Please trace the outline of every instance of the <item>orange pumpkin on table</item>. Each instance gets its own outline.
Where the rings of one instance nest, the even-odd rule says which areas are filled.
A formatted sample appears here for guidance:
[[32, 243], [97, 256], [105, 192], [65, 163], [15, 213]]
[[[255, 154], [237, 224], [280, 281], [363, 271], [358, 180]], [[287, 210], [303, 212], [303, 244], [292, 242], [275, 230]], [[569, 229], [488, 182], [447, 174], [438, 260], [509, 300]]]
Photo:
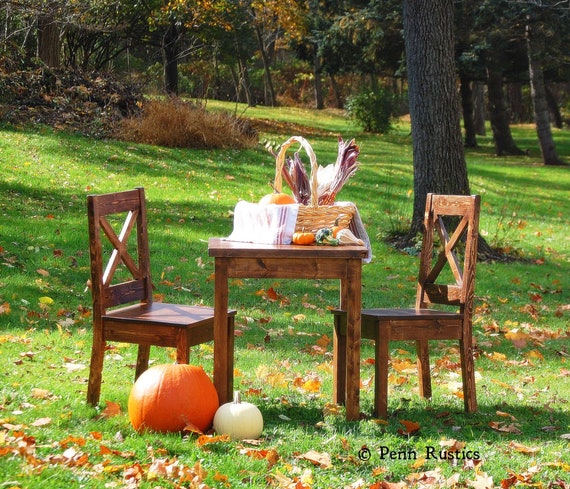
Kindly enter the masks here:
[[291, 195], [281, 192], [274, 192], [263, 196], [259, 202], [260, 205], [279, 204], [277, 205], [295, 204], [295, 199]]
[[311, 232], [299, 231], [300, 232], [295, 232], [292, 237], [292, 242], [293, 244], [302, 245], [310, 245], [314, 243], [315, 241], [315, 234]]

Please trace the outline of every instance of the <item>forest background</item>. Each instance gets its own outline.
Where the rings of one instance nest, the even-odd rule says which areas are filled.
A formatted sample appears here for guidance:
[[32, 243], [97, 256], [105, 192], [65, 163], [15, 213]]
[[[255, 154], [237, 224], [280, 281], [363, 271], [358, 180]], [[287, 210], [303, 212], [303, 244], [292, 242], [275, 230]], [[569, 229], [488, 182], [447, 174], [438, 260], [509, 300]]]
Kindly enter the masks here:
[[[358, 96], [373, 98], [377, 105], [371, 110], [381, 111], [382, 102], [392, 102], [388, 110], [395, 116], [407, 112], [406, 56], [402, 32], [403, 18], [401, 1], [238, 1], [139, 1], [83, 0], [71, 2], [56, 0], [5, 0], [0, 8], [0, 57], [3, 76], [37, 65], [58, 69], [95, 73], [110, 72], [149, 92], [236, 101], [250, 105], [332, 107], [344, 109]], [[470, 1], [453, 2], [455, 41], [455, 66], [461, 94], [466, 145], [473, 146], [486, 118], [491, 119], [498, 155], [521, 152], [509, 136], [508, 123], [535, 121], [529, 81], [535, 75], [544, 79], [544, 100], [537, 103], [546, 105], [556, 128], [568, 122], [568, 82], [570, 78], [567, 23], [570, 9], [568, 2]], [[8, 83], [4, 81], [4, 96], [14, 95]], [[422, 22], [435, 21], [427, 11]], [[426, 51], [423, 56], [430, 58], [434, 54]]]
[[[391, 1], [353, 2], [302, 1], [298, 2], [155, 1], [149, 2], [77, 1], [7, 1], [2, 12], [6, 73], [20, 73], [2, 83], [5, 100], [26, 99], [5, 110], [7, 120], [17, 120], [19, 109], [33, 107], [32, 117], [39, 119], [36, 108], [61, 104], [60, 93], [67, 79], [43, 68], [71, 70], [110, 70], [147, 90], [162, 79], [161, 92], [176, 96], [183, 92], [194, 97], [245, 101], [248, 106], [307, 103], [311, 92], [314, 108], [323, 109], [326, 100], [358, 120], [366, 131], [387, 132], [391, 117], [410, 112], [414, 149], [414, 206], [410, 229], [402, 244], [408, 244], [420, 230], [426, 192], [470, 194], [463, 145], [474, 148], [489, 119], [497, 155], [524, 155], [509, 131], [511, 122], [534, 119], [544, 165], [563, 165], [551, 133], [551, 122], [562, 128], [567, 100], [568, 53], [565, 49], [568, 2]], [[130, 92], [99, 97], [91, 93], [82, 81], [73, 80], [70, 96], [94, 103], [108, 115], [115, 109], [123, 116], [140, 108], [140, 101]], [[29, 72], [21, 74], [17, 67], [41, 61], [40, 83], [48, 87], [41, 93], [28, 93]], [[92, 114], [79, 118], [92, 120], [104, 133], [106, 124]], [[99, 76], [86, 77], [101, 85]], [[460, 113], [465, 137], [461, 140]], [[491, 253], [483, 241], [479, 248]]]

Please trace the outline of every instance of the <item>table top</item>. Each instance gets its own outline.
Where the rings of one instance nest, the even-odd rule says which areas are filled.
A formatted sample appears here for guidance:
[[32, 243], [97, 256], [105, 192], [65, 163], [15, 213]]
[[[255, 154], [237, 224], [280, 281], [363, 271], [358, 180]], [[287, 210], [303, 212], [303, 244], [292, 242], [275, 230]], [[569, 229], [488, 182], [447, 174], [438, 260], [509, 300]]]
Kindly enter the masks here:
[[360, 258], [365, 259], [368, 253], [368, 249], [364, 246], [356, 245], [343, 245], [335, 246], [325, 245], [321, 246], [317, 245], [283, 245], [261, 244], [250, 243], [231, 241], [221, 238], [209, 238], [208, 245], [209, 256], [216, 257], [241, 257], [245, 258], [252, 257], [258, 258], [263, 257], [304, 258], [337, 258], [341, 259]]

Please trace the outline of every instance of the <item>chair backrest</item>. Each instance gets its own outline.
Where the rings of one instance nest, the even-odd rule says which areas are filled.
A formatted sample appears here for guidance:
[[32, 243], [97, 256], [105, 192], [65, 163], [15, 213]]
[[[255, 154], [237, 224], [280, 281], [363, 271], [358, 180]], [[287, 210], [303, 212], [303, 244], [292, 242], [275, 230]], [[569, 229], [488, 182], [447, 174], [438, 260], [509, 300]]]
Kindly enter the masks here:
[[146, 217], [146, 209], [144, 189], [138, 188], [131, 190], [115, 193], [87, 196], [89, 232], [89, 243], [91, 266], [91, 281], [93, 301], [93, 312], [96, 317], [105, 313], [106, 309], [115, 306], [136, 302], [152, 302], [152, 288]]
[[451, 305], [460, 306], [462, 312], [471, 312], [475, 286], [475, 274], [477, 258], [478, 228], [480, 209], [480, 196], [435, 195], [431, 193], [427, 195], [424, 223], [423, 245], [420, 257], [420, 267], [416, 303], [416, 308], [425, 308], [432, 304]]

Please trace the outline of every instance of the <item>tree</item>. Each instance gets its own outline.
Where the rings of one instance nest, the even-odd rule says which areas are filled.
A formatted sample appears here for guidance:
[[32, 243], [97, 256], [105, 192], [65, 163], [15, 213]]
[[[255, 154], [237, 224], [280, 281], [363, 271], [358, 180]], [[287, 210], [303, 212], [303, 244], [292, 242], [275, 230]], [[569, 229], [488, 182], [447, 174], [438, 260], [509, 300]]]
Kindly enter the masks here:
[[455, 12], [456, 46], [456, 63], [460, 81], [461, 104], [463, 113], [463, 123], [465, 134], [465, 147], [477, 147], [478, 122], [481, 126], [480, 118], [481, 114], [479, 110], [481, 106], [477, 104], [477, 83], [485, 82], [485, 69], [482, 55], [483, 49], [474, 27], [478, 4], [476, 0], [468, 0], [461, 2], [456, 2]]
[[414, 237], [421, 231], [427, 193], [432, 192], [448, 194], [470, 194], [466, 163], [461, 137], [459, 99], [456, 83], [454, 55], [453, 16], [453, 0], [404, 0], [403, 20], [409, 89], [409, 99], [413, 145], [414, 187], [414, 198], [413, 213], [409, 237]]
[[505, 96], [503, 88], [503, 73], [499, 63], [493, 60], [488, 63], [488, 79], [487, 83], [488, 89], [488, 95], [489, 115], [495, 146], [497, 156], [510, 155], [522, 155], [523, 151], [517, 146], [512, 136], [510, 128], [510, 121], [505, 102]]
[[529, 67], [529, 73], [532, 99], [533, 103], [537, 133], [541, 149], [544, 165], [558, 165], [563, 164], [562, 160], [558, 157], [550, 126], [550, 113], [547, 98], [547, 91], [545, 85], [542, 66], [540, 59], [544, 51], [541, 47], [540, 37], [535, 34], [535, 31], [540, 29], [539, 24], [533, 25], [533, 15], [526, 17], [529, 21], [526, 27], [526, 33]]
[[[276, 103], [276, 98], [271, 73], [271, 62], [264, 34], [267, 30], [259, 19], [260, 16], [256, 13], [254, 5], [251, 5], [251, 13], [254, 25], [254, 27], [264, 69], [265, 95], [265, 104], [273, 107]], [[275, 38], [271, 36], [268, 44], [271, 46], [275, 44]]]
[[[509, 126], [513, 114], [524, 114], [521, 87], [530, 83], [535, 123], [544, 163], [555, 165], [562, 163], [557, 154], [550, 126], [550, 112], [557, 113], [557, 107], [549, 107], [548, 81], [544, 75], [546, 66], [552, 74], [560, 71], [565, 64], [563, 60], [567, 57], [568, 31], [567, 26], [569, 17], [568, 2], [548, 1], [514, 1], [497, 0], [492, 2], [480, 1], [477, 13], [476, 28], [482, 38], [481, 44], [486, 44], [486, 62], [488, 73], [488, 87], [490, 118], [497, 155], [521, 155], [526, 153], [518, 148], [511, 135]], [[503, 83], [510, 83], [512, 88], [509, 93], [511, 99], [519, 103], [511, 107], [511, 114], [508, 114]], [[501, 19], [501, 23], [496, 22], [497, 17]]]
[[54, 68], [59, 68], [61, 60], [60, 29], [57, 13], [59, 9], [58, 2], [51, 0], [41, 4], [38, 14], [38, 57], [48, 66]]

